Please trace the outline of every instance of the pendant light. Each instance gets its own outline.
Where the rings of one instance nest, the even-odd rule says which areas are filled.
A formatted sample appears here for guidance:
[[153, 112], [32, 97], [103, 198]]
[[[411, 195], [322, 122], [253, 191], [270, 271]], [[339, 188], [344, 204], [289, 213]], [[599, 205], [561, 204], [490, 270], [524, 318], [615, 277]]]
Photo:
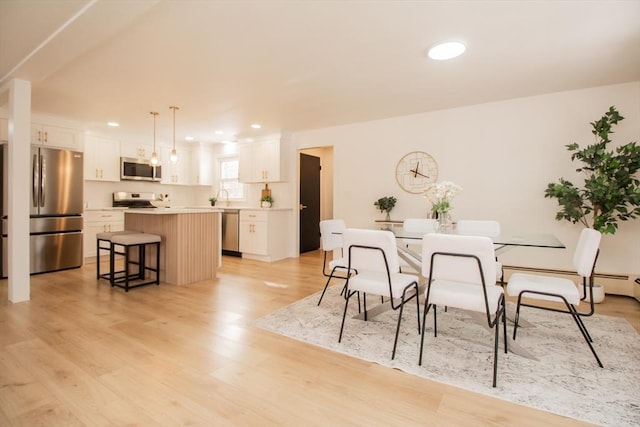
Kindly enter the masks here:
[[175, 114], [179, 107], [173, 106], [168, 107], [173, 110], [173, 148], [171, 152], [170, 159], [172, 163], [176, 163], [178, 159], [177, 150], [176, 152], [175, 135]]
[[156, 112], [150, 112], [151, 115], [153, 115], [154, 124], [153, 145], [153, 152], [151, 156], [150, 162], [151, 166], [157, 166], [159, 161], [158, 156], [156, 150], [156, 116], [160, 113]]

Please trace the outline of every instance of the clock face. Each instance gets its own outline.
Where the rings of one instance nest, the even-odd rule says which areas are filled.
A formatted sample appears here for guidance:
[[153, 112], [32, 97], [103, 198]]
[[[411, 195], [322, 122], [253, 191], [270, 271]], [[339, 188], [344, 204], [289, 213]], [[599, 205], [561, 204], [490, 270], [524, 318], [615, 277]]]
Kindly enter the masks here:
[[438, 174], [438, 168], [435, 159], [427, 153], [419, 151], [414, 151], [407, 154], [400, 159], [396, 167], [396, 179], [399, 185], [403, 190], [413, 194], [422, 194], [428, 185], [437, 182]]

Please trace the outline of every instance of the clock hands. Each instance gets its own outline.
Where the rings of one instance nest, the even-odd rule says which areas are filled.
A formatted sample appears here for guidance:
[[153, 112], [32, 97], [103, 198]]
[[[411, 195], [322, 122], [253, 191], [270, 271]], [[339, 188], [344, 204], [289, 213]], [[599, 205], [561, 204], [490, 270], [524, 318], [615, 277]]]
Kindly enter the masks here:
[[415, 170], [411, 170], [410, 168], [409, 172], [413, 173], [414, 178], [415, 178], [419, 175], [426, 178], [430, 178], [430, 177], [419, 172], [418, 171], [417, 166]]
[[414, 173], [414, 178], [416, 178], [418, 173], [418, 170], [420, 162], [417, 162], [416, 167]]

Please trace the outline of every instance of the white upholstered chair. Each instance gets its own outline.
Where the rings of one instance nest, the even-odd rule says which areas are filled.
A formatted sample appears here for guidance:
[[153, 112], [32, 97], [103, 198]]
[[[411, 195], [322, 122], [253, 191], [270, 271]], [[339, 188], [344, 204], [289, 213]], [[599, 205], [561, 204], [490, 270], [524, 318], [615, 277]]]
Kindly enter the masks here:
[[497, 286], [495, 281], [496, 269], [494, 246], [490, 238], [482, 236], [465, 236], [446, 234], [428, 234], [423, 238], [422, 262], [422, 275], [428, 279], [423, 314], [423, 320], [420, 349], [419, 364], [422, 364], [427, 312], [433, 307], [434, 319], [434, 336], [437, 336], [437, 306], [452, 307], [475, 312], [485, 313], [487, 324], [490, 329], [495, 328], [494, 347], [493, 386], [496, 387], [499, 334], [499, 324], [502, 319], [504, 331], [504, 349], [507, 353], [507, 344], [505, 314], [505, 300], [503, 287]]
[[321, 246], [324, 253], [323, 262], [323, 275], [328, 278], [318, 303], [318, 307], [322, 300], [332, 278], [346, 279], [348, 270], [346, 258], [342, 255], [341, 257], [330, 260], [328, 264], [329, 270], [327, 273], [327, 256], [329, 252], [333, 253], [334, 250], [340, 250], [342, 253], [343, 245], [343, 234], [347, 228], [344, 220], [340, 219], [322, 220], [319, 225], [320, 229]]
[[399, 310], [392, 356], [394, 358], [404, 305], [412, 299], [416, 300], [418, 331], [420, 333], [420, 323], [418, 295], [419, 291], [418, 278], [414, 275], [400, 273], [396, 239], [394, 234], [388, 230], [347, 229], [344, 235], [343, 243], [347, 258], [347, 264], [349, 269], [356, 272], [347, 278], [345, 291], [346, 298], [342, 322], [338, 341], [341, 342], [350, 298], [354, 295], [362, 293], [364, 309], [364, 320], [367, 321], [367, 294], [371, 294], [389, 298], [389, 304], [393, 310]]
[[[593, 276], [601, 238], [601, 233], [594, 229], [586, 228], [581, 232], [573, 258], [573, 264], [577, 272], [582, 278], [583, 295], [587, 296], [587, 289], [591, 292], [589, 300], [590, 308], [589, 312], [577, 312], [581, 299], [579, 290], [574, 281], [564, 278], [518, 273], [512, 274], [507, 285], [507, 294], [518, 298], [514, 326], [513, 338], [515, 341], [521, 306], [543, 309], [570, 314], [573, 318], [589, 347], [599, 366], [603, 366], [592, 344], [593, 341], [581, 317], [590, 316], [595, 312], [593, 300]], [[536, 304], [535, 300], [541, 301], [553, 301], [563, 303], [567, 310]]]
[[[501, 231], [500, 222], [493, 220], [459, 220], [456, 224], [456, 229], [458, 234], [467, 235], [475, 235], [491, 237], [499, 236]], [[498, 261], [496, 256], [496, 280], [504, 286], [504, 270], [502, 264]]]

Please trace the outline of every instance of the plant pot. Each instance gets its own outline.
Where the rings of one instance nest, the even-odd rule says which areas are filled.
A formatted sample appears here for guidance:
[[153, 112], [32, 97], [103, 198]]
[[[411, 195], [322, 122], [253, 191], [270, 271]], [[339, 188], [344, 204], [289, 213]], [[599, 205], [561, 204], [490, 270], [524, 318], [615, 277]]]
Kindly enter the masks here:
[[210, 203], [212, 207], [216, 205], [216, 202], [212, 202], [214, 201], [210, 202]]
[[[605, 294], [603, 285], [599, 284], [594, 284], [593, 289], [593, 299], [594, 303], [601, 303], [603, 302], [605, 298]], [[588, 286], [586, 291], [587, 293], [585, 300], [586, 302], [590, 302], [590, 297], [589, 288]], [[583, 291], [583, 287], [579, 285], [581, 299], [582, 297]]]
[[272, 203], [267, 201], [262, 201], [261, 203], [261, 207], [264, 208], [270, 208], [272, 205]]

